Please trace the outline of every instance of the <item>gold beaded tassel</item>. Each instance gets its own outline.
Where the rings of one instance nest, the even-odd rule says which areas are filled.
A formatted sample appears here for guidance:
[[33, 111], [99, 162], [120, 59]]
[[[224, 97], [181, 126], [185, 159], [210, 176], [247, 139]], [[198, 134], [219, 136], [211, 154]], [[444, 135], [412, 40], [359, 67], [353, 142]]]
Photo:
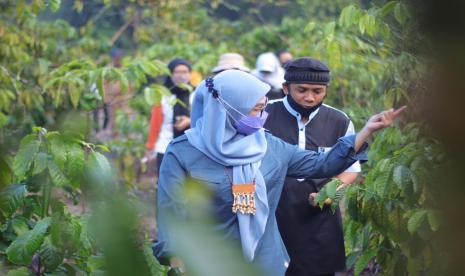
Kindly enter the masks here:
[[255, 189], [255, 183], [249, 183], [245, 184], [232, 184], [232, 191], [234, 200], [232, 208], [232, 212], [235, 213], [239, 212], [243, 214], [251, 214], [255, 215], [256, 211], [255, 201], [254, 197]]

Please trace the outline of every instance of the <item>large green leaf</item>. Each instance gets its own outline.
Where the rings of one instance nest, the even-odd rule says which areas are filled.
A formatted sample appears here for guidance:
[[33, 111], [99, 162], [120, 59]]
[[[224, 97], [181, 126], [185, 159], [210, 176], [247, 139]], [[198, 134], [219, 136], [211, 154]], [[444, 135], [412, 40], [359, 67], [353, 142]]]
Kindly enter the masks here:
[[68, 148], [67, 159], [67, 174], [72, 185], [75, 189], [79, 188], [81, 177], [82, 176], [85, 164], [84, 156], [84, 152], [81, 146], [77, 144], [70, 144]]
[[19, 236], [20, 236], [29, 231], [28, 219], [24, 218], [26, 217], [19, 216], [15, 216], [11, 221], [11, 225], [15, 233]]
[[33, 229], [18, 237], [6, 250], [8, 260], [16, 264], [25, 265], [29, 265], [35, 252], [39, 249], [43, 241], [48, 228], [50, 226], [51, 218], [46, 218], [36, 223]]
[[373, 248], [363, 252], [358, 259], [355, 265], [354, 270], [354, 274], [358, 276], [362, 272], [372, 259], [372, 258], [376, 256], [377, 250], [377, 248]]
[[66, 161], [67, 149], [68, 145], [67, 144], [64, 140], [62, 136], [58, 135], [55, 135], [50, 137], [50, 149], [53, 159], [60, 169], [64, 169], [64, 166]]
[[59, 10], [61, 4], [61, 0], [49, 0], [49, 2], [50, 8], [52, 12], [55, 12]]
[[26, 189], [26, 185], [18, 184], [12, 184], [14, 185], [9, 185], [4, 188], [0, 193], [0, 209], [5, 213], [9, 215], [15, 212], [19, 207], [23, 205], [25, 197], [27, 191]]
[[39, 152], [34, 160], [32, 175], [38, 174], [42, 172], [47, 168], [49, 155], [48, 154], [43, 152]]
[[437, 211], [429, 210], [427, 214], [429, 225], [430, 223], [431, 230], [436, 231], [439, 229], [440, 225], [440, 217]]
[[380, 11], [380, 15], [383, 17], [384, 17], [390, 13], [392, 12], [395, 7], [397, 3], [397, 1], [390, 1], [384, 5]]
[[36, 140], [36, 134], [30, 134], [32, 135], [25, 136], [21, 141], [18, 153], [16, 155], [13, 164], [13, 169], [16, 176], [21, 180], [23, 179], [25, 175], [29, 170], [35, 157], [39, 151], [40, 145], [40, 141]]
[[8, 119], [8, 117], [2, 112], [0, 112], [0, 128], [4, 128], [2, 127], [7, 123]]
[[411, 180], [410, 179], [410, 171], [406, 166], [402, 165], [399, 165], [394, 169], [393, 174], [393, 181], [401, 188], [405, 186], [407, 181]]
[[90, 161], [91, 160], [93, 166], [95, 166], [95, 169], [101, 173], [103, 175], [110, 175], [111, 173], [111, 167], [108, 161], [105, 156], [104, 157], [101, 153], [93, 151], [89, 156]]
[[9, 270], [6, 276], [29, 276], [33, 275], [31, 271], [27, 268], [26, 267], [22, 267], [20, 268]]
[[395, 18], [401, 25], [405, 23], [407, 20], [409, 16], [408, 11], [403, 3], [399, 2], [398, 1], [394, 8], [394, 16]]
[[13, 175], [10, 162], [7, 161], [8, 156], [4, 155], [2, 156], [0, 156], [0, 189], [1, 189], [8, 184], [11, 183], [11, 179]]
[[89, 215], [85, 215], [80, 218], [81, 227], [80, 238], [80, 243], [81, 245], [79, 249], [79, 254], [83, 256], [89, 256], [92, 254], [93, 244], [93, 239], [91, 235], [90, 234], [89, 223], [90, 217]]
[[71, 84], [68, 88], [68, 92], [73, 108], [77, 109], [76, 108], [78, 107], [79, 101], [81, 97], [82, 92], [81, 87], [71, 86]]
[[350, 6], [346, 6], [341, 12], [339, 19], [339, 24], [344, 27], [349, 27], [357, 20], [358, 14], [358, 9], [353, 5], [348, 5]]
[[427, 217], [427, 210], [418, 210], [414, 212], [409, 219], [407, 229], [408, 227], [408, 231], [412, 234], [416, 232], [420, 227]]
[[41, 264], [45, 267], [45, 271], [48, 272], [52, 272], [63, 262], [64, 256], [64, 252], [59, 248], [53, 245], [49, 237], [47, 237], [43, 243], [40, 249], [40, 258]]
[[56, 161], [50, 160], [49, 160], [48, 164], [48, 168], [50, 176], [53, 182], [56, 186], [64, 186], [68, 184], [69, 182], [61, 170], [55, 162]]
[[164, 270], [160, 263], [158, 261], [154, 256], [152, 248], [150, 243], [145, 243], [144, 246], [144, 252], [143, 250], [145, 261], [150, 270], [150, 274], [151, 276], [155, 276], [162, 275]]

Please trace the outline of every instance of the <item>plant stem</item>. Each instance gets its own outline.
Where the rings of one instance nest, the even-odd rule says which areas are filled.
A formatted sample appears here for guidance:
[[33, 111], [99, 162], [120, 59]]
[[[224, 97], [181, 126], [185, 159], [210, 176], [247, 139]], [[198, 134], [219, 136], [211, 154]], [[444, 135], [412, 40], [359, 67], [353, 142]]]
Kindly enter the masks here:
[[48, 212], [50, 201], [50, 197], [52, 189], [51, 184], [49, 179], [48, 178], [45, 182], [42, 192], [42, 207], [41, 218], [44, 218], [48, 216]]

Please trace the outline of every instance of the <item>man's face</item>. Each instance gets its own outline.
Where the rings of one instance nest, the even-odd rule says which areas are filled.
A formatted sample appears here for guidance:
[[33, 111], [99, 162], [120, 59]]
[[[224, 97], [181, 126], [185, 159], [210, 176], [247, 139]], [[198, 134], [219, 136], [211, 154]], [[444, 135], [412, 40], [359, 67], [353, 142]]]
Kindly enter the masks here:
[[180, 83], [188, 84], [191, 79], [191, 72], [187, 66], [180, 64], [182, 65], [177, 65], [174, 69], [171, 75], [171, 79], [174, 84], [177, 85], [182, 84]]
[[289, 84], [283, 84], [283, 89], [286, 94], [290, 93], [291, 96], [295, 102], [305, 108], [310, 108], [322, 102], [326, 96], [326, 92], [327, 86], [320, 84], [293, 83]]

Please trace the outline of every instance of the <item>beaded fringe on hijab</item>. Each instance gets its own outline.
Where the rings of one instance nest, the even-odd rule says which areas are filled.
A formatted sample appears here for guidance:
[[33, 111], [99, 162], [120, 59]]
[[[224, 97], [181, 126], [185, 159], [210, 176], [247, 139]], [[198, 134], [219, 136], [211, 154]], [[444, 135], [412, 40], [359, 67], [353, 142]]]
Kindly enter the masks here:
[[232, 191], [234, 199], [232, 208], [232, 212], [235, 213], [239, 212], [243, 214], [250, 214], [255, 215], [256, 211], [255, 198], [255, 179], [254, 182], [247, 184], [232, 184]]

